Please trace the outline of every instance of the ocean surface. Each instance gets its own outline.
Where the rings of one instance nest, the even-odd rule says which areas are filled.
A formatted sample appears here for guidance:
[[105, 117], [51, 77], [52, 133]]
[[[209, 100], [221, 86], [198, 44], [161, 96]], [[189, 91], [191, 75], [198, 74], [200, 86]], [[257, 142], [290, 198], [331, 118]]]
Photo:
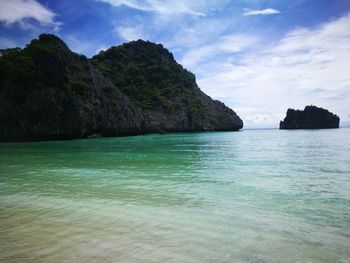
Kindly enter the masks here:
[[245, 130], [238, 132], [189, 133], [49, 142], [21, 143], [0, 143], [0, 262], [214, 262], [247, 262], [251, 263], [296, 262], [311, 262], [350, 263], [350, 129], [331, 130], [293, 131], [265, 130]]

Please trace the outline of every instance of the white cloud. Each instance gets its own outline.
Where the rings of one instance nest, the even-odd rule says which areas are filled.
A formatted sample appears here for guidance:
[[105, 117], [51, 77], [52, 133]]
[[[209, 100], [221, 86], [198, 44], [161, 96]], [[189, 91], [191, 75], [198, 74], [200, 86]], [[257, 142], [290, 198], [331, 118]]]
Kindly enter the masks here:
[[280, 14], [279, 13], [281, 12], [275, 9], [269, 8], [268, 9], [258, 10], [248, 10], [242, 15], [247, 16], [264, 15]]
[[191, 50], [185, 54], [181, 60], [181, 63], [185, 66], [190, 68], [195, 66], [203, 61], [207, 60], [219, 54], [227, 53], [227, 54], [240, 52], [248, 48], [257, 42], [256, 38], [251, 36], [243, 35], [230, 35], [226, 36], [220, 37], [217, 41], [210, 44], [204, 45], [197, 48]]
[[5, 23], [7, 25], [17, 23], [24, 29], [29, 29], [33, 26], [25, 20], [29, 19], [33, 19], [37, 21], [42, 25], [47, 25], [52, 26], [57, 30], [61, 24], [60, 22], [56, 22], [55, 19], [56, 14], [49, 9], [45, 7], [35, 0], [0, 0], [0, 21]]
[[186, 24], [184, 26], [181, 22], [183, 21], [177, 21], [176, 25], [180, 25], [176, 30], [176, 32], [172, 38], [165, 41], [166, 46], [170, 48], [185, 47], [187, 48], [195, 46], [201, 46], [207, 44], [212, 39], [218, 39], [228, 29], [229, 29], [232, 23], [231, 19], [216, 19], [210, 18], [204, 17], [206, 18], [197, 19], [194, 23], [190, 25]]
[[141, 39], [145, 40], [148, 38], [147, 36], [143, 31], [141, 27], [123, 27], [119, 26], [121, 27], [116, 27], [115, 30], [121, 38], [122, 38], [127, 41], [131, 41]]
[[99, 51], [108, 49], [109, 47], [100, 42], [92, 42], [91, 40], [85, 41], [81, 40], [80, 38], [75, 35], [67, 35], [63, 38], [71, 50], [77, 53], [88, 55], [86, 56], [91, 57], [99, 53]]
[[294, 30], [287, 34], [279, 41], [269, 46], [257, 42], [255, 49], [251, 49], [239, 56], [226, 54], [224, 50], [216, 57], [212, 58], [209, 65], [196, 65], [191, 68], [197, 75], [199, 86], [206, 92], [216, 98], [221, 98], [239, 114], [245, 121], [248, 127], [266, 124], [277, 127], [280, 119], [284, 117], [287, 108], [291, 107], [301, 109], [310, 104], [324, 107], [340, 115], [342, 123], [349, 123], [348, 108], [350, 104], [350, 76], [349, 72], [350, 50], [350, 14], [336, 20], [320, 25], [316, 28], [311, 29], [303, 28]]
[[124, 6], [135, 9], [147, 12], [152, 12], [164, 15], [168, 15], [187, 14], [197, 16], [205, 16], [205, 12], [210, 9], [217, 6], [221, 6], [227, 3], [227, 0], [214, 0], [202, 1], [180, 0], [97, 0], [100, 1], [105, 2], [117, 7]]

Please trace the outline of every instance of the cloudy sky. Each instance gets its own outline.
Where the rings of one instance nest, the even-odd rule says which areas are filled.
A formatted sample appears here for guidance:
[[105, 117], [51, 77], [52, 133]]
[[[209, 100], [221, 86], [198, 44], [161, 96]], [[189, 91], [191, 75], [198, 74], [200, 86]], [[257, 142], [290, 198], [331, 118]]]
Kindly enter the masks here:
[[50, 32], [59, 36], [75, 51], [91, 57], [100, 50], [132, 40], [143, 39], [161, 43], [173, 53], [177, 61], [195, 74], [200, 88], [212, 97], [221, 100], [239, 114], [244, 121], [246, 128], [267, 127], [277, 127], [289, 107], [301, 109], [306, 105], [314, 105], [326, 108], [340, 116], [342, 127], [350, 124], [350, 0], [162, 0], [29, 0], [0, 0], [0, 48], [23, 46], [40, 33]]

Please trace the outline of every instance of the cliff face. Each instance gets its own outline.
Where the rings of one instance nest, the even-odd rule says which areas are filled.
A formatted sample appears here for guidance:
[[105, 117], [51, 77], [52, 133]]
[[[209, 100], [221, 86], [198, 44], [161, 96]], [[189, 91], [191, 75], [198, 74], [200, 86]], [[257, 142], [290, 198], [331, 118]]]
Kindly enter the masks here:
[[94, 133], [101, 133], [107, 136], [117, 134], [141, 133], [142, 129], [143, 114], [141, 109], [122, 93], [107, 79], [93, 67], [88, 59], [71, 52], [65, 44], [57, 37], [50, 35], [41, 35], [38, 40], [33, 40], [24, 50], [12, 50], [2, 56], [0, 60], [0, 102], [1, 106], [0, 115], [0, 137], [1, 141], [22, 140], [66, 139], [84, 137]]
[[113, 47], [93, 57], [92, 62], [97, 68], [129, 97], [133, 101], [145, 111], [145, 129], [152, 131], [162, 130], [166, 131], [221, 130], [237, 130], [243, 127], [243, 123], [236, 113], [218, 101], [214, 101], [200, 90], [196, 83], [195, 76], [184, 68], [174, 60], [173, 55], [161, 45], [157, 45], [150, 42], [138, 40], [117, 47]]
[[[13, 49], [1, 50], [0, 67], [0, 141], [67, 139], [87, 137], [92, 134], [101, 134], [105, 136], [128, 135], [159, 131], [230, 130], [237, 130], [243, 126], [242, 122], [234, 112], [220, 103], [212, 100], [199, 90], [195, 82], [194, 75], [186, 71], [174, 61], [171, 54], [159, 45], [140, 41], [112, 48], [107, 52], [121, 47], [127, 51], [119, 53], [120, 57], [105, 58], [102, 53], [90, 60], [83, 56], [71, 52], [62, 40], [53, 35], [42, 35], [23, 49]], [[172, 79], [157, 67], [159, 60], [166, 61], [170, 73], [174, 75]], [[183, 91], [175, 93], [173, 85]], [[137, 46], [141, 43], [142, 49]]]
[[280, 122], [280, 129], [318, 129], [335, 128], [339, 128], [340, 118], [336, 115], [332, 113], [325, 109], [314, 106], [306, 106], [304, 110], [300, 110], [288, 109], [287, 114], [284, 120]]

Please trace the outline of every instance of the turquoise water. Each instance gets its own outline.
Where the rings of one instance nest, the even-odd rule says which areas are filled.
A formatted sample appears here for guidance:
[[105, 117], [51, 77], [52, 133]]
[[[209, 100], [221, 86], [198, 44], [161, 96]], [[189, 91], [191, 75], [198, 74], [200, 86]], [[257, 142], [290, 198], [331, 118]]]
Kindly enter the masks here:
[[247, 130], [239, 132], [155, 135], [70, 141], [0, 144], [0, 262], [244, 262], [257, 263], [280, 262], [350, 262], [350, 129], [311, 131]]

